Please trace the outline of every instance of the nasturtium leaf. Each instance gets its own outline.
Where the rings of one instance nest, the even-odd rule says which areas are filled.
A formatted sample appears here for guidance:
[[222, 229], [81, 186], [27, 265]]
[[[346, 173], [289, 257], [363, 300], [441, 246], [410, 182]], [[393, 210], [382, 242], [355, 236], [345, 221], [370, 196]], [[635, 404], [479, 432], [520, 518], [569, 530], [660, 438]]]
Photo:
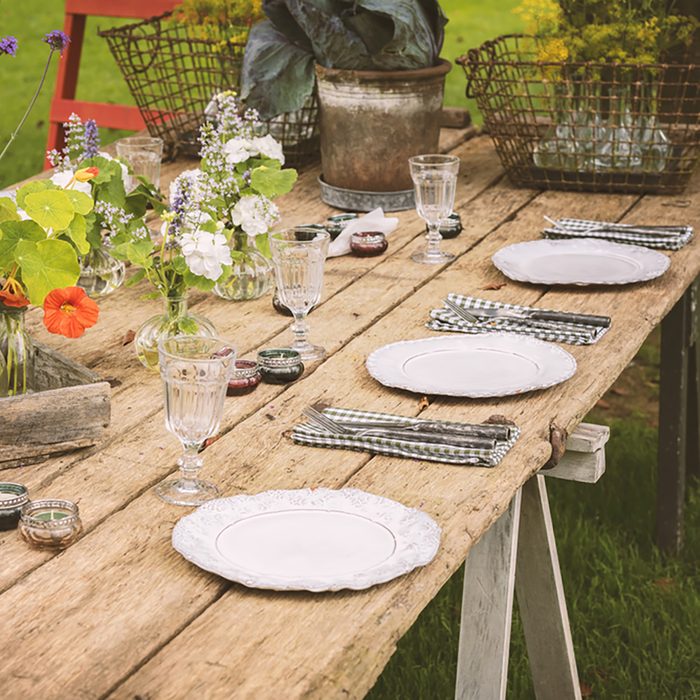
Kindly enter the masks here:
[[2, 197], [0, 200], [0, 222], [7, 221], [19, 221], [21, 218], [18, 213], [17, 207], [14, 201], [8, 197]]
[[75, 190], [64, 190], [65, 194], [70, 198], [77, 213], [84, 216], [90, 213], [93, 208], [93, 202], [92, 197], [83, 192]]
[[97, 167], [99, 171], [98, 175], [91, 180], [93, 187], [109, 181], [112, 177], [116, 176], [121, 177], [121, 165], [115, 160], [108, 159], [101, 156], [97, 156], [81, 161], [81, 167]]
[[126, 244], [126, 249], [128, 260], [135, 265], [144, 266], [147, 262], [153, 249], [153, 242], [147, 238], [145, 239], [137, 239]]
[[30, 301], [35, 305], [41, 305], [49, 292], [55, 289], [74, 285], [77, 281], [80, 273], [80, 267], [76, 253], [71, 244], [65, 241], [53, 239], [37, 241], [19, 241], [15, 249], [15, 258], [21, 268], [22, 280], [27, 289]]
[[68, 227], [75, 214], [75, 207], [66, 192], [61, 190], [50, 190], [28, 194], [25, 198], [23, 207], [29, 216], [41, 226], [47, 229], [50, 228], [56, 231], [60, 231]]
[[87, 239], [86, 222], [84, 217], [77, 213], [72, 220], [68, 228], [61, 232], [59, 235], [69, 238], [72, 241], [80, 255], [86, 255], [90, 249], [90, 245]]
[[197, 333], [199, 329], [198, 325], [196, 321], [190, 317], [184, 316], [178, 320], [178, 329], [184, 334], [193, 335]]
[[260, 166], [251, 171], [251, 187], [259, 193], [267, 197], [272, 198], [286, 193], [290, 191], [297, 179], [297, 174], [295, 170], [291, 169], [285, 169], [281, 170], [266, 166]]
[[20, 241], [39, 241], [46, 238], [46, 232], [36, 222], [29, 220], [22, 221], [5, 221], [0, 224], [0, 269], [6, 269], [15, 263], [15, 248]]
[[30, 194], [59, 188], [49, 181], [51, 180], [34, 180], [24, 185], [17, 190], [16, 197], [17, 206], [20, 208], [25, 209], [25, 197]]

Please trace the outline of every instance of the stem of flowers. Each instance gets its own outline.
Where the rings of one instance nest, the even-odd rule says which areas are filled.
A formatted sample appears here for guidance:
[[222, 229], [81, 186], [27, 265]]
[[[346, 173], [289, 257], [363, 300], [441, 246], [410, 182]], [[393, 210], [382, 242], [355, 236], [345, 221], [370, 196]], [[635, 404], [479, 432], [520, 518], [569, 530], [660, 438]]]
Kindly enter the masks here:
[[51, 48], [38, 86], [22, 118], [10, 137], [10, 138], [0, 154], [0, 161], [2, 159], [13, 142], [27, 119], [39, 95], [45, 81], [51, 61], [55, 49]]

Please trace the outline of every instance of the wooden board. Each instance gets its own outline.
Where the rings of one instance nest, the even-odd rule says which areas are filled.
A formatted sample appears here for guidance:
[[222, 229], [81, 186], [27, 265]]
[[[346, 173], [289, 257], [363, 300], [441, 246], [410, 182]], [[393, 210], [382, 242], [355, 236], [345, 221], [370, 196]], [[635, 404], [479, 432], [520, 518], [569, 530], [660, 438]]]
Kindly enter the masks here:
[[[504, 179], [489, 140], [479, 137], [452, 146], [462, 159], [457, 203], [466, 231], [443, 246], [459, 257], [445, 268], [412, 264], [410, 254], [424, 245], [424, 227], [413, 212], [403, 212], [386, 256], [372, 259], [338, 258], [327, 262], [325, 298], [309, 319], [313, 340], [328, 347], [329, 359], [310, 368], [301, 380], [287, 387], [264, 385], [249, 396], [227, 400], [220, 438], [206, 450], [204, 476], [217, 482], [225, 494], [308, 486], [359, 487], [426, 510], [444, 529], [441, 547], [433, 563], [400, 579], [368, 591], [318, 596], [251, 591], [196, 569], [176, 554], [169, 545], [172, 526], [186, 510], [162, 504], [149, 489], [174, 471], [180, 446], [164, 429], [158, 376], [143, 370], [123, 342], [125, 333], [159, 309], [138, 299], [145, 287], [123, 290], [103, 302], [101, 323], [64, 351], [105, 376], [115, 378], [113, 422], [103, 445], [81, 458], [59, 457], [22, 473], [36, 496], [51, 494], [79, 500], [85, 529], [83, 538], [59, 556], [29, 549], [13, 533], [0, 535], [0, 602], [7, 613], [0, 618], [0, 639], [6, 652], [0, 665], [0, 684], [9, 694], [33, 697], [355, 698], [363, 696], [386, 664], [399, 638], [465, 558], [471, 547], [507, 508], [515, 492], [549, 459], [549, 422], [572, 430], [623, 370], [648, 335], [700, 271], [697, 242], [672, 255], [672, 267], [664, 277], [646, 284], [612, 289], [552, 289], [509, 282], [490, 264], [491, 255], [508, 243], [537, 238], [545, 214], [678, 223], [700, 219], [700, 176], [686, 195], [692, 206], [678, 209], [662, 198], [516, 190]], [[449, 292], [467, 292], [495, 300], [612, 315], [614, 325], [596, 346], [566, 347], [578, 361], [578, 373], [564, 385], [529, 395], [478, 401], [431, 398], [427, 407], [421, 397], [381, 387], [368, 376], [363, 365], [368, 353], [387, 342], [432, 335], [424, 326], [428, 313]], [[305, 405], [321, 400], [333, 404], [445, 419], [477, 421], [501, 412], [523, 429], [521, 440], [496, 470], [466, 468], [298, 446], [286, 437]], [[232, 338], [244, 356], [259, 347], [288, 342], [288, 320], [273, 313], [269, 298], [241, 305], [195, 294], [192, 309], [211, 317], [221, 334]], [[280, 203], [286, 223], [323, 220], [332, 210], [320, 203], [313, 168]]]

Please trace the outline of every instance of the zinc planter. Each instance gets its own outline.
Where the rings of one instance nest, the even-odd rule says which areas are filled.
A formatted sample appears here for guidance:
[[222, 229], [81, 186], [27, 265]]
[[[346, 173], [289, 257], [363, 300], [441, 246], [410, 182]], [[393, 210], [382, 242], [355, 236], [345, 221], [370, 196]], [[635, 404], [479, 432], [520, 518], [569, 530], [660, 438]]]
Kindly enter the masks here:
[[452, 67], [449, 62], [441, 59], [436, 66], [410, 71], [355, 71], [327, 68], [317, 65], [316, 71], [320, 108], [322, 175], [324, 182], [334, 188], [371, 193], [394, 193], [412, 189], [407, 158], [423, 153], [435, 153], [438, 147], [445, 77]]

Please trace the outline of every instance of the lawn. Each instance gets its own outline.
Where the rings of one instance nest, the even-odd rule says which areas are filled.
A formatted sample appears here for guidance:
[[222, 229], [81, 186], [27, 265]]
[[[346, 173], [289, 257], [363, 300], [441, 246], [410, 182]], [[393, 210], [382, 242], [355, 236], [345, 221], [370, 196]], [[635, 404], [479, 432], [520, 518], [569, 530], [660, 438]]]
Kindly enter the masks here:
[[[607, 474], [594, 486], [551, 480], [550, 496], [564, 582], [584, 695], [597, 698], [700, 698], [696, 637], [700, 610], [697, 563], [700, 559], [700, 496], [696, 485], [689, 493], [686, 548], [680, 558], [664, 559], [653, 545], [658, 367], [658, 339], [652, 339], [588, 419], [612, 425]], [[449, 698], [453, 694], [462, 575], [458, 572], [399, 643], [397, 651], [369, 697], [373, 700]], [[57, 0], [0, 0], [1, 34], [15, 34], [21, 45], [16, 58], [0, 57], [3, 109], [0, 113], [0, 146], [16, 125], [37, 82], [48, 50], [39, 40], [45, 32], [62, 26], [62, 3]], [[485, 3], [478, 0], [450, 0], [442, 4], [450, 18], [443, 55], [451, 60], [488, 38], [521, 29], [512, 11], [514, 0]], [[111, 26], [114, 20], [89, 20], [78, 97], [100, 101], [129, 102], [130, 97], [105, 43], [95, 35], [96, 25]], [[9, 155], [0, 164], [0, 188], [37, 172], [42, 165], [49, 105], [56, 68], [54, 61], [44, 92]], [[516, 618], [511, 653], [509, 698], [533, 698], [523, 640]], [[465, 107], [465, 76], [457, 66], [447, 78], [446, 104]]]

